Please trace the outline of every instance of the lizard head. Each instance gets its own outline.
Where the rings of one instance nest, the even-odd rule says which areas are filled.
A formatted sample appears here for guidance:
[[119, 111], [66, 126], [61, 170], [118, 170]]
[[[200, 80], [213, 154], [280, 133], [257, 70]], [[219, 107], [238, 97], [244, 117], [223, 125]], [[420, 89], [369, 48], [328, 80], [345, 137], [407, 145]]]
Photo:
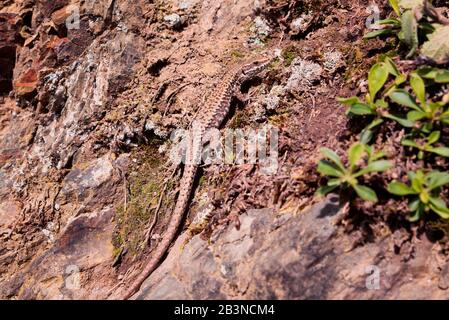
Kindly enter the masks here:
[[272, 63], [273, 59], [274, 58], [264, 58], [266, 57], [250, 62], [242, 67], [242, 73], [244, 77], [244, 78], [248, 79], [254, 77], [266, 68]]

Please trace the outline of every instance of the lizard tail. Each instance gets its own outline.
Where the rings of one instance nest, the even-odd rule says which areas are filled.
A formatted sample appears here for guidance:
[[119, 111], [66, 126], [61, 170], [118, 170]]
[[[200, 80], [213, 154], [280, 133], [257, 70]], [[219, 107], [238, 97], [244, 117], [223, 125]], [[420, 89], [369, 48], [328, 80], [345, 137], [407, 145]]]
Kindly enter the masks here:
[[181, 180], [180, 191], [172, 219], [166, 231], [166, 235], [158, 245], [155, 252], [151, 256], [144, 269], [135, 280], [131, 286], [125, 293], [122, 298], [123, 300], [127, 300], [138, 291], [143, 283], [159, 265], [175, 238], [182, 221], [190, 199], [191, 193], [197, 170], [197, 165], [186, 165], [183, 176]]

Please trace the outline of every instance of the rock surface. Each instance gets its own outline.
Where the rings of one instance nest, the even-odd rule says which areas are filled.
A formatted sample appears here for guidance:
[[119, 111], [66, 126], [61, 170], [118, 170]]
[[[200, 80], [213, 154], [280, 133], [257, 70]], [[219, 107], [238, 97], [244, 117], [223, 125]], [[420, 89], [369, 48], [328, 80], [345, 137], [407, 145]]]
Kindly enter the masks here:
[[[318, 182], [310, 163], [316, 164], [317, 146], [336, 146], [345, 134], [345, 113], [334, 98], [348, 94], [344, 77], [360, 70], [341, 70], [347, 60], [365, 54], [368, 60], [371, 47], [354, 53], [355, 41], [363, 37], [365, 1], [346, 0], [317, 7], [317, 1], [301, 1], [290, 17], [286, 16], [284, 1], [241, 0], [207, 1], [189, 0], [151, 1], [100, 0], [96, 1], [46, 0], [0, 1], [0, 299], [105, 299], [111, 291], [120, 291], [119, 282], [137, 274], [169, 223], [178, 176], [171, 180], [168, 167], [169, 137], [174, 130], [188, 127], [201, 106], [229, 68], [264, 51], [284, 53], [280, 62], [247, 89], [250, 99], [242, 109], [237, 103], [235, 113], [226, 126], [245, 129], [270, 122], [280, 127], [280, 169], [277, 175], [265, 177], [252, 165], [205, 168], [186, 221], [187, 226], [201, 206], [205, 207], [213, 199], [222, 209], [206, 231], [214, 230], [210, 244], [196, 235], [181, 252], [180, 248], [186, 236], [183, 232], [163, 264], [146, 282], [135, 298], [154, 299], [196, 298], [200, 299], [267, 298], [311, 299], [370, 298], [447, 298], [449, 283], [443, 247], [422, 236], [410, 241], [408, 230], [398, 230], [365, 242], [334, 224], [338, 210], [334, 203], [323, 203], [296, 215], [313, 197]], [[380, 272], [380, 290], [366, 290], [367, 269], [375, 265]], [[154, 217], [158, 203], [163, 198], [159, 216]], [[240, 230], [233, 225], [240, 214]]]
[[394, 252], [394, 248], [388, 240], [354, 247], [354, 236], [341, 234], [341, 229], [336, 224], [341, 215], [338, 200], [330, 198], [297, 215], [287, 214], [276, 216], [271, 209], [250, 210], [247, 215], [241, 215], [240, 231], [232, 224], [214, 233], [210, 244], [196, 236], [181, 252], [182, 239], [178, 240], [167, 259], [156, 272], [147, 279], [139, 293], [133, 297], [137, 299], [400, 299], [449, 299], [449, 291], [438, 289], [439, 269], [431, 262], [435, 259], [432, 248], [433, 244], [425, 240], [416, 250], [412, 259], [404, 261]]

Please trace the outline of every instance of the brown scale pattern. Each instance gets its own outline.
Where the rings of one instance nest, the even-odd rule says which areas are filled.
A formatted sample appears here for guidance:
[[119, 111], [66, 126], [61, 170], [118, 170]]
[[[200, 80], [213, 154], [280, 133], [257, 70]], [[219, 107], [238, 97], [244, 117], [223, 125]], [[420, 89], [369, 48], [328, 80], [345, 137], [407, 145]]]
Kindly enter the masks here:
[[[205, 110], [199, 113], [199, 128], [195, 128], [198, 132], [200, 139], [207, 129], [215, 128], [219, 128], [229, 112], [232, 98], [240, 89], [242, 83], [247, 80], [251, 79], [263, 70], [271, 63], [271, 59], [263, 59], [261, 60], [256, 60], [230, 71], [225, 77], [216, 90], [213, 91], [208, 102], [204, 105]], [[189, 164], [185, 166], [180, 185], [179, 193], [176, 205], [164, 238], [158, 245], [156, 249], [152, 254], [144, 269], [124, 294], [123, 299], [128, 299], [139, 290], [141, 285], [151, 274], [158, 266], [167, 252], [171, 244], [175, 239], [186, 211], [188, 207], [198, 167], [196, 164]]]

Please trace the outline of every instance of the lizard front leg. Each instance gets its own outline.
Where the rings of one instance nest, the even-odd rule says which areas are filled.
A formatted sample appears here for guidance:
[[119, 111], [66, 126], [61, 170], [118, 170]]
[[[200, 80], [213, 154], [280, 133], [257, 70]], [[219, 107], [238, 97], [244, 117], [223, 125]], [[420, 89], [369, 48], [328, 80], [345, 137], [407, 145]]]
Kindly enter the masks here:
[[240, 102], [244, 105], [247, 105], [249, 102], [250, 101], [250, 97], [248, 93], [245, 93], [245, 94], [239, 91], [238, 91], [234, 93], [234, 97]]

